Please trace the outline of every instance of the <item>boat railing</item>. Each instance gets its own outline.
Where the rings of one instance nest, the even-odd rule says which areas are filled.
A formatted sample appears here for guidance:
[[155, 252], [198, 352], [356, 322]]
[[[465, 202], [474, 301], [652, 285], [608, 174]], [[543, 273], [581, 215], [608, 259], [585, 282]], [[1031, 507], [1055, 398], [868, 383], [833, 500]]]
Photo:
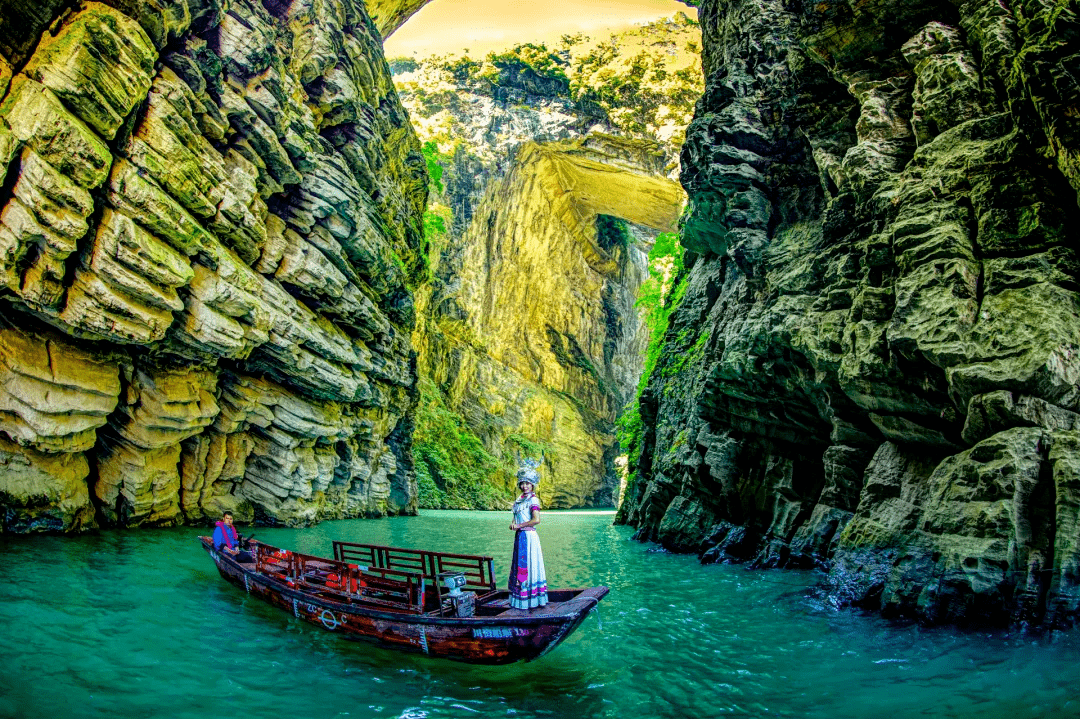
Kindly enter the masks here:
[[256, 571], [280, 580], [291, 586], [298, 586], [309, 591], [313, 589], [336, 598], [373, 604], [411, 613], [423, 613], [427, 580], [421, 573], [387, 567], [362, 566], [357, 563], [320, 557], [277, 548], [260, 542], [255, 547]]
[[337, 561], [355, 563], [375, 568], [415, 572], [434, 584], [441, 595], [439, 574], [454, 573], [464, 574], [466, 581], [464, 589], [474, 591], [482, 596], [497, 590], [493, 572], [493, 557], [409, 549], [357, 543], [333, 541], [334, 556]]

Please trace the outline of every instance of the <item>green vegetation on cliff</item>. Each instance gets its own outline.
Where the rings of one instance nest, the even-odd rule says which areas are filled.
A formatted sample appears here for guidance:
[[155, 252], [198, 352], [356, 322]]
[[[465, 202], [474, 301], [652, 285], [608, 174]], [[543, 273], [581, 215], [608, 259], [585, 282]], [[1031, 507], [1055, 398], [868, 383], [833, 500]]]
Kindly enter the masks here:
[[642, 285], [639, 291], [637, 305], [644, 309], [650, 339], [643, 373], [638, 386], [638, 396], [647, 384], [659, 357], [671, 313], [681, 300], [686, 288], [683, 260], [683, 249], [679, 241], [679, 234], [674, 232], [659, 234], [649, 255], [649, 277]]
[[503, 53], [489, 53], [484, 64], [480, 67], [479, 78], [490, 82], [493, 88], [517, 88], [538, 94], [550, 96], [565, 96], [569, 93], [571, 82], [564, 69], [569, 63], [567, 59], [550, 51], [544, 43], [526, 43], [515, 46], [511, 51]]
[[[673, 67], [666, 53], [647, 48], [625, 55], [613, 37], [610, 42], [602, 42], [574, 61], [570, 94], [579, 107], [598, 107], [618, 127], [634, 135], [655, 132], [658, 127], [677, 117], [683, 125], [703, 89], [699, 69], [693, 66]], [[691, 54], [697, 47], [689, 44], [683, 48]]]
[[468, 116], [478, 112], [488, 120], [484, 106], [470, 102], [465, 93], [493, 98], [499, 102], [525, 103], [529, 96], [565, 106], [564, 112], [580, 117], [585, 126], [599, 121], [610, 125], [610, 130], [636, 137], [647, 137], [668, 144], [671, 156], [676, 155], [696, 101], [704, 89], [700, 66], [700, 30], [697, 23], [682, 13], [603, 39], [583, 35], [565, 35], [553, 48], [544, 43], [522, 43], [502, 53], [489, 53], [482, 59], [470, 57], [466, 49], [462, 55], [442, 55], [419, 59], [399, 58], [390, 61], [397, 78], [396, 83], [421, 137], [447, 144], [469, 132]]
[[396, 57], [388, 60], [388, 64], [392, 73], [396, 74], [415, 71], [419, 68], [419, 64], [414, 58], [408, 57]]
[[553, 457], [553, 451], [549, 445], [534, 441], [518, 433], [507, 436], [500, 457], [488, 451], [479, 437], [471, 430], [463, 417], [449, 407], [444, 393], [430, 378], [422, 377], [418, 383], [419, 397], [414, 438], [414, 454], [419, 491], [418, 506], [425, 508], [462, 509], [505, 509], [514, 493], [514, 477], [520, 457]]
[[486, 450], [481, 440], [470, 430], [461, 416], [448, 408], [442, 392], [429, 378], [423, 377], [419, 383], [419, 400], [414, 438], [414, 453], [419, 491], [418, 505], [427, 508], [467, 508], [504, 509], [512, 495], [512, 475], [499, 459]]
[[610, 251], [616, 247], [626, 248], [631, 244], [632, 240], [628, 225], [625, 220], [610, 215], [598, 214], [596, 222], [598, 243], [605, 251]]
[[429, 186], [434, 192], [430, 193], [428, 203], [422, 217], [423, 243], [421, 251], [421, 267], [420, 282], [430, 282], [432, 269], [432, 255], [442, 249], [449, 230], [448, 223], [452, 222], [452, 210], [437, 199], [446, 191], [442, 181], [445, 159], [440, 155], [437, 143], [429, 140], [423, 144], [421, 148], [430, 182]]
[[[417, 437], [427, 436], [446, 451], [427, 446], [428, 466], [421, 468], [420, 506], [487, 506], [487, 500], [470, 501], [472, 488], [443, 478], [467, 477], [465, 484], [490, 476], [499, 487], [508, 475], [495, 469], [517, 452], [534, 455], [543, 442], [550, 448], [551, 501], [566, 506], [609, 505], [617, 480], [610, 466], [614, 416], [636, 385], [644, 343], [633, 301], [644, 270], [625, 218], [628, 212], [648, 215], [659, 196], [666, 207], [660, 227], [671, 227], [683, 194], [673, 183], [642, 200], [650, 209], [624, 207], [625, 191], [612, 192], [606, 178], [597, 194], [608, 208], [596, 221], [596, 236], [571, 237], [558, 208], [575, 203], [573, 191], [552, 168], [567, 169], [571, 178], [590, 171], [589, 161], [636, 166], [652, 182], [673, 172], [683, 131], [701, 87], [696, 26], [682, 16], [610, 37], [603, 52], [591, 52], [597, 41], [580, 35], [552, 43], [528, 43], [481, 58], [444, 56], [421, 59], [417, 69], [402, 61], [396, 82], [419, 133], [431, 191], [423, 223], [432, 281], [417, 290], [414, 344], [419, 353], [418, 372], [441, 390], [442, 413], [422, 412], [417, 421]], [[523, 144], [586, 135], [606, 138], [568, 148], [553, 161], [547, 150], [533, 152], [523, 200], [491, 187], [517, 160]], [[525, 332], [542, 358], [535, 365], [515, 360], [522, 334], [504, 331], [516, 323], [509, 305], [527, 284], [529, 302], [554, 308], [572, 307], [573, 320], [548, 322], [541, 311]], [[599, 102], [632, 103], [650, 87], [656, 102], [632, 110], [635, 126], [619, 127]], [[520, 278], [514, 274], [526, 259], [553, 251], [536, 249], [536, 243], [552, 243], [569, 259], [585, 253], [592, 264], [546, 260]], [[575, 102], [573, 84], [582, 92], [592, 81], [617, 85], [620, 91]], [[471, 445], [443, 426], [454, 415], [487, 453], [466, 451]], [[660, 95], [678, 97], [676, 110], [660, 108]], [[669, 93], [650, 83], [659, 78], [681, 90]], [[542, 278], [568, 271], [574, 280], [550, 282]], [[479, 307], [477, 299], [507, 293], [503, 299]], [[523, 204], [531, 202], [544, 209], [533, 218]], [[574, 80], [578, 68], [588, 70], [591, 81]], [[479, 215], [487, 224], [486, 234], [472, 221]]]
[[444, 187], [441, 180], [444, 170], [440, 162], [438, 143], [430, 139], [422, 145], [422, 153], [424, 157], [427, 171], [433, 187], [440, 194], [444, 192]]
[[632, 486], [636, 478], [635, 468], [641, 452], [641, 438], [643, 427], [640, 411], [639, 399], [657, 364], [664, 342], [671, 314], [681, 301], [686, 289], [686, 278], [678, 232], [659, 234], [649, 255], [649, 277], [639, 289], [637, 306], [643, 309], [649, 334], [649, 341], [644, 368], [635, 395], [616, 422], [618, 440], [621, 448], [628, 457], [628, 487]]

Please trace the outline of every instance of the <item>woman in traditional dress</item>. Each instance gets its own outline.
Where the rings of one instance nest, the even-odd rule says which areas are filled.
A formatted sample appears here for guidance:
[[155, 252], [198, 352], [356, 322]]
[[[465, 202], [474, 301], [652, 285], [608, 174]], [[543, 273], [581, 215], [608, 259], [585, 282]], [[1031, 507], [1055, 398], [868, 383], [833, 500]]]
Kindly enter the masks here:
[[545, 606], [548, 602], [546, 576], [540, 542], [535, 528], [540, 522], [540, 504], [535, 491], [539, 482], [539, 475], [536, 468], [541, 464], [535, 460], [525, 460], [517, 474], [520, 495], [514, 503], [512, 508], [513, 518], [509, 528], [516, 532], [509, 580], [510, 602], [512, 608], [525, 610]]

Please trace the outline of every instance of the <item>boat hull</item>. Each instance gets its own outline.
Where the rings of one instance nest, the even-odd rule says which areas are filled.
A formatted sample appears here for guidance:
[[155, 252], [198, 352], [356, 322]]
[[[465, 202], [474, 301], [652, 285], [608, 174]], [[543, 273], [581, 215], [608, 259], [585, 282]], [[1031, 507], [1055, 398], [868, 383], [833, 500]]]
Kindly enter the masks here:
[[316, 597], [287, 583], [245, 567], [230, 556], [215, 550], [205, 538], [200, 540], [224, 579], [249, 594], [291, 613], [294, 617], [351, 640], [366, 641], [388, 648], [469, 663], [496, 665], [533, 660], [550, 651], [574, 631], [608, 591], [608, 587], [595, 587], [582, 590], [562, 590], [573, 599], [528, 612], [508, 611], [499, 615], [462, 618], [386, 611]]

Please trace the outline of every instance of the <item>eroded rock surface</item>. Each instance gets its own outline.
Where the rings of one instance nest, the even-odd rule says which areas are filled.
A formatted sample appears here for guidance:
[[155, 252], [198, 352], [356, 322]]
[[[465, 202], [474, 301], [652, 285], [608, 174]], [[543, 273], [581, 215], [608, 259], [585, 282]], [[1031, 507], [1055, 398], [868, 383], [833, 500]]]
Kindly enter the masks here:
[[384, 39], [388, 37], [431, 0], [372, 0], [365, 5], [377, 28]]
[[4, 2], [4, 17], [25, 20], [0, 30], [6, 73], [0, 105], [0, 286], [0, 455], [0, 511], [5, 531], [72, 530], [95, 525], [161, 525], [206, 521], [228, 508], [247, 521], [305, 524], [325, 519], [414, 511], [416, 494], [410, 445], [416, 367], [410, 344], [413, 314], [409, 279], [419, 268], [427, 177], [420, 149], [393, 86], [375, 25], [361, 2], [135, 2], [117, 1], [74, 6]]
[[688, 249], [685, 298], [672, 318], [663, 358], [641, 398], [642, 456], [621, 518], [640, 528], [639, 536], [712, 560], [751, 561], [761, 566], [821, 566], [829, 569], [832, 598], [933, 621], [1068, 624], [1077, 614], [1075, 490], [1080, 402], [1080, 264], [1077, 260], [1077, 81], [1077, 3], [928, 2], [860, 5], [707, 0], [700, 3], [707, 84], [683, 151], [682, 180], [691, 200], [682, 239]]

